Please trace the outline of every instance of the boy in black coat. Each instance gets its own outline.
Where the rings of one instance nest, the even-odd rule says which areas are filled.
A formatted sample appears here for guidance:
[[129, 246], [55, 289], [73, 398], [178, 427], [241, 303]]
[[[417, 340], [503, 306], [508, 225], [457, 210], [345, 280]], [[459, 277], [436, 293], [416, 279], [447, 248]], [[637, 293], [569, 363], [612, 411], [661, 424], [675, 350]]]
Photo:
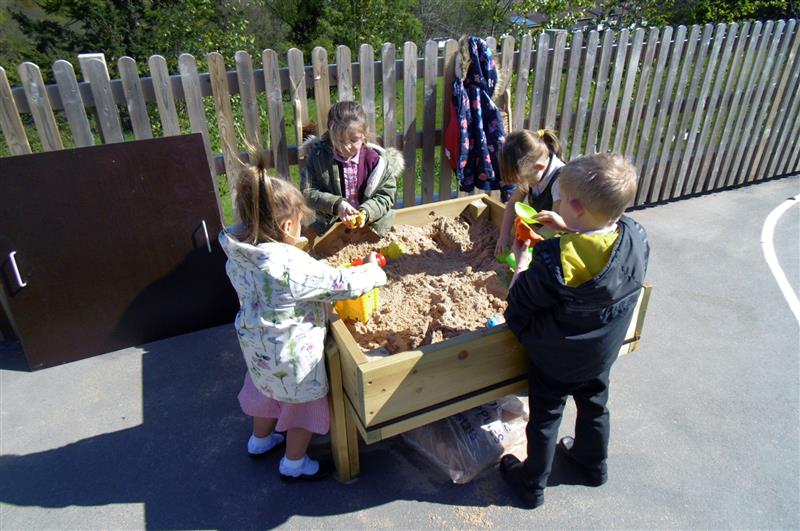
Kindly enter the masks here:
[[565, 437], [558, 441], [558, 449], [585, 472], [589, 483], [598, 486], [608, 481], [606, 462], [609, 434], [608, 390], [610, 369], [621, 347], [644, 281], [649, 253], [646, 233], [640, 225], [622, 214], [635, 197], [637, 178], [635, 167], [618, 154], [597, 154], [572, 161], [563, 167], [560, 174], [561, 192], [560, 214], [546, 211], [539, 214], [537, 221], [551, 228], [567, 232], [559, 238], [543, 241], [535, 246], [535, 260], [531, 266], [527, 243], [515, 246], [517, 268], [511, 282], [506, 313], [508, 326], [524, 346], [529, 359], [529, 391], [530, 419], [526, 429], [528, 458], [523, 463], [511, 454], [502, 457], [500, 468], [503, 477], [521, 497], [527, 507], [534, 508], [542, 504], [555, 450], [559, 425], [567, 397], [572, 395], [577, 407], [575, 437]]

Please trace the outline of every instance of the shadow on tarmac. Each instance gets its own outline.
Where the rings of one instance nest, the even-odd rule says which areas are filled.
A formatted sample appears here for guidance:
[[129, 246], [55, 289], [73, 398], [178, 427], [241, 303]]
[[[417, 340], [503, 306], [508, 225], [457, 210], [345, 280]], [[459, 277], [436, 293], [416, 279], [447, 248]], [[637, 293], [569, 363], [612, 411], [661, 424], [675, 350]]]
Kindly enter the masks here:
[[[223, 529], [276, 527], [295, 515], [318, 516], [345, 514], [403, 499], [462, 506], [517, 505], [515, 497], [502, 481], [495, 466], [468, 484], [456, 485], [397, 437], [371, 446], [361, 446], [361, 477], [347, 486], [330, 479], [312, 483], [287, 485], [279, 480], [277, 471], [280, 451], [259, 460], [249, 459], [245, 447], [250, 428], [247, 418], [239, 411], [237, 396], [245, 369], [232, 325], [203, 332], [202, 352], [188, 352], [180, 340], [168, 340], [146, 345], [142, 360], [143, 422], [139, 426], [86, 439], [58, 448], [28, 455], [0, 455], [0, 502], [21, 506], [56, 507], [143, 503], [147, 528], [172, 528]], [[582, 484], [581, 474], [557, 457], [549, 484]], [[23, 353], [5, 348], [0, 359], [3, 369], [24, 365]], [[100, 414], [114, 416], [115, 396], [108, 396], [108, 408]], [[330, 450], [319, 443], [315, 448], [317, 456]], [[364, 523], [380, 527], [380, 521]]]

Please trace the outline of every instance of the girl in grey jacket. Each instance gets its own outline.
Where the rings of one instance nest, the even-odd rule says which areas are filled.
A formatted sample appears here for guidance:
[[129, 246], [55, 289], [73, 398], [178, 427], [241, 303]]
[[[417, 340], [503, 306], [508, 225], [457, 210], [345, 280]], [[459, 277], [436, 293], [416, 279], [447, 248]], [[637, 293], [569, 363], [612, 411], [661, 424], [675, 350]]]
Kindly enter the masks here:
[[366, 141], [369, 135], [366, 115], [361, 105], [352, 101], [341, 101], [332, 106], [328, 116], [328, 131], [321, 138], [311, 137], [300, 148], [307, 158], [307, 163], [302, 172], [302, 182], [303, 194], [307, 202], [316, 212], [316, 221], [312, 226], [319, 235], [323, 234], [338, 220], [353, 228], [359, 228], [366, 225], [383, 237], [393, 225], [397, 177], [403, 171], [404, 163], [401, 152], [391, 148], [386, 149]]

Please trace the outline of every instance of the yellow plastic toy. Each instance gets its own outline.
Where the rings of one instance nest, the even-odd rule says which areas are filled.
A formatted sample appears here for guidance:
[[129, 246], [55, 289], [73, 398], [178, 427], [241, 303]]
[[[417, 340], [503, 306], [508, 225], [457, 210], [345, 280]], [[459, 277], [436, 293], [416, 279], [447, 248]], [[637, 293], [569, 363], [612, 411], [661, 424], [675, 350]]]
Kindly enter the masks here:
[[[348, 320], [357, 320], [366, 324], [374, 313], [379, 309], [380, 305], [378, 287], [356, 298], [334, 302], [334, 307], [340, 318]], [[350, 263], [339, 266], [344, 268], [362, 265], [364, 259], [358, 259]], [[378, 254], [379, 264], [382, 268], [386, 262], [383, 256]]]
[[401, 243], [397, 242], [392, 242], [387, 246], [380, 249], [380, 253], [392, 260], [395, 260], [405, 253], [405, 248]]
[[366, 324], [374, 313], [378, 310], [380, 305], [378, 288], [375, 288], [357, 298], [338, 301], [334, 303], [334, 307], [341, 319], [357, 320]]
[[364, 211], [360, 211], [356, 216], [354, 216], [351, 222], [345, 222], [345, 224], [348, 228], [353, 229], [359, 227], [365, 223], [366, 219], [366, 214]]

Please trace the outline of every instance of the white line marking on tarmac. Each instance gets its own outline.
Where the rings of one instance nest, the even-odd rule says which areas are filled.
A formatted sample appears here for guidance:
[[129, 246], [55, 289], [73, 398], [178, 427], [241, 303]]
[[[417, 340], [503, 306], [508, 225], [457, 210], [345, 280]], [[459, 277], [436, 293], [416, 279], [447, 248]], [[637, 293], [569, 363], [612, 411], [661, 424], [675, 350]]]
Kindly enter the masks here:
[[786, 200], [773, 210], [767, 217], [762, 228], [761, 239], [761, 244], [765, 259], [782, 293], [799, 324], [800, 324], [800, 302], [797, 295], [788, 281], [784, 272], [780, 266], [775, 251], [773, 242], [774, 230], [778, 220], [782, 215], [786, 211], [793, 206], [800, 204], [800, 194]]

